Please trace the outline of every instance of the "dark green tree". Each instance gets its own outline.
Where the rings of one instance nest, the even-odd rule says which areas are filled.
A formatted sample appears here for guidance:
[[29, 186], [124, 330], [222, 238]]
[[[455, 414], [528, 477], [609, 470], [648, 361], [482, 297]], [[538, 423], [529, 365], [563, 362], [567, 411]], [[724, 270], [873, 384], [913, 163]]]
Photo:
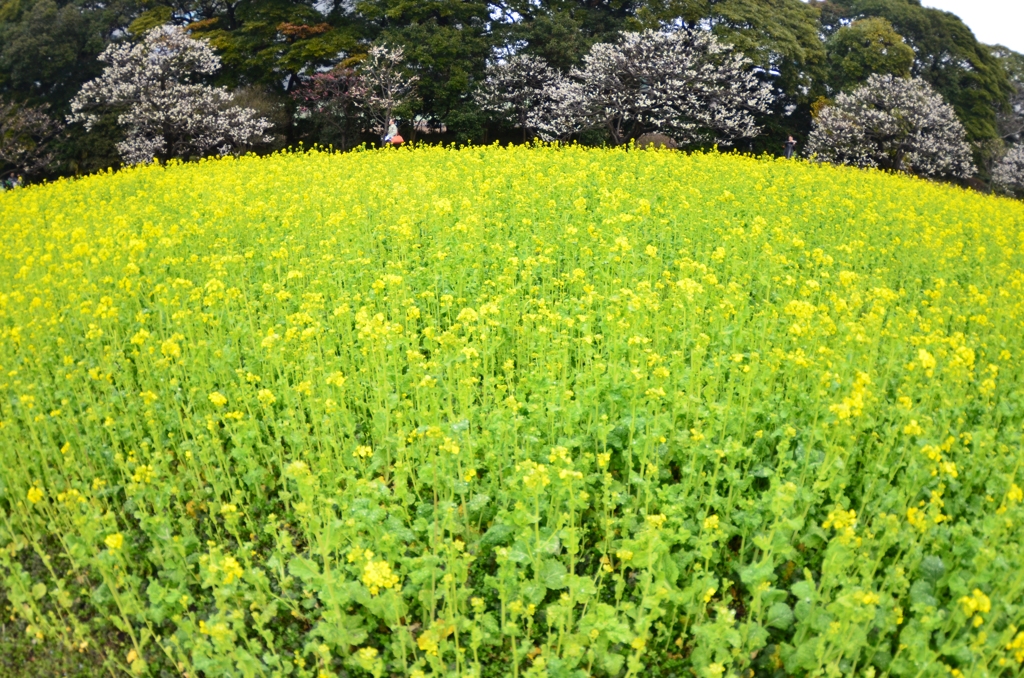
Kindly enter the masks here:
[[619, 31], [636, 27], [637, 0], [509, 0], [493, 4], [497, 18], [494, 30], [497, 46], [507, 49], [520, 47], [528, 53], [544, 59], [550, 66], [564, 71], [580, 63], [581, 59], [595, 42], [612, 42], [617, 39]]
[[131, 0], [115, 0], [109, 3], [94, 3], [87, 0], [9, 0], [0, 6], [0, 92], [13, 99], [50, 105], [55, 116], [67, 112], [67, 104], [83, 83], [97, 76], [102, 69], [96, 58], [109, 42], [126, 29], [132, 18], [139, 10]]
[[989, 48], [991, 52], [1004, 68], [1010, 79], [1013, 91], [1010, 97], [1009, 106], [997, 112], [997, 125], [998, 135], [1004, 143], [1019, 143], [1024, 142], [1024, 55], [1002, 46], [997, 45]]
[[[55, 120], [62, 121], [70, 111], [69, 102], [85, 82], [99, 75], [103, 66], [95, 59], [110, 42], [127, 31], [128, 25], [142, 11], [134, 0], [116, 0], [100, 3], [83, 0], [8, 0], [0, 5], [0, 98], [29, 105], [44, 105]], [[48, 177], [91, 172], [120, 164], [114, 145], [119, 137], [113, 124], [98, 125], [93, 134], [86, 135], [80, 125], [71, 126], [49, 146], [52, 156], [49, 166], [40, 169], [40, 175]]]
[[915, 58], [915, 53], [885, 18], [872, 17], [856, 21], [850, 25], [842, 27], [825, 42], [829, 67], [828, 85], [831, 92], [848, 91], [864, 83], [871, 74], [890, 74], [909, 77]]
[[214, 4], [209, 16], [200, 11], [186, 16], [194, 20], [188, 24], [194, 37], [208, 39], [222, 60], [225, 68], [219, 79], [228, 86], [263, 85], [288, 93], [297, 86], [299, 75], [315, 72], [318, 68], [333, 66], [341, 57], [360, 51], [361, 31], [356, 17], [344, 14], [329, 16], [322, 13], [312, 0], [256, 0], [249, 2]]

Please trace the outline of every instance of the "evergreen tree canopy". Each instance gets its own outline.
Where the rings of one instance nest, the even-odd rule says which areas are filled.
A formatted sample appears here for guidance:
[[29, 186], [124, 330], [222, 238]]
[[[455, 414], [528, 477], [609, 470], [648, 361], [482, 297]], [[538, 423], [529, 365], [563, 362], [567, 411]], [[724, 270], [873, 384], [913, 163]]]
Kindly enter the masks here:
[[908, 77], [915, 59], [914, 51], [893, 28], [886, 19], [878, 16], [859, 20], [841, 28], [830, 37], [826, 44], [829, 67], [829, 88], [834, 91], [847, 91], [865, 82], [871, 74], [890, 74]]

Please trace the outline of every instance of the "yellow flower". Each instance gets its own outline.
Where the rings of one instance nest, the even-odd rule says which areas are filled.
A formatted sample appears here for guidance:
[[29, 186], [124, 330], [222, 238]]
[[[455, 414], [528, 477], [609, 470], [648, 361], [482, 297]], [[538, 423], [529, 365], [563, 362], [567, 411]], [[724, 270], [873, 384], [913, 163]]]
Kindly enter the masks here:
[[918, 352], [917, 360], [928, 376], [933, 376], [933, 372], [936, 365], [936, 360], [932, 354], [922, 347]]
[[135, 345], [142, 346], [146, 341], [150, 335], [148, 331], [144, 329], [140, 329], [137, 333], [134, 334], [129, 342]]
[[27, 498], [30, 503], [35, 504], [41, 501], [44, 496], [44, 492], [40, 487], [34, 486], [28, 490], [27, 494]]
[[166, 357], [170, 359], [177, 359], [181, 357], [181, 347], [175, 340], [169, 339], [161, 343], [161, 353]]
[[916, 420], [912, 419], [903, 429], [903, 433], [906, 435], [911, 435], [918, 436], [923, 434], [923, 430]]
[[1024, 664], [1024, 631], [1020, 631], [1006, 646], [1006, 650], [1014, 652], [1014, 656], [1017, 662]]
[[531, 460], [527, 460], [519, 467], [527, 470], [522, 480], [525, 487], [532, 490], [538, 490], [542, 489], [550, 484], [551, 480], [546, 466], [542, 464], [538, 464]]
[[257, 396], [258, 401], [265, 406], [269, 406], [276, 403], [276, 398], [273, 393], [273, 392], [268, 389], [259, 389]]
[[856, 511], [852, 509], [848, 511], [841, 509], [837, 509], [830, 512], [827, 518], [822, 524], [823, 529], [833, 528], [836, 530], [840, 530], [851, 527], [855, 527], [857, 524]]
[[122, 534], [118, 532], [108, 535], [104, 540], [105, 545], [111, 550], [114, 551], [118, 550], [122, 548], [124, 539]]
[[219, 407], [226, 405], [228, 401], [226, 397], [219, 392], [216, 391], [209, 394], [208, 398], [210, 402]]
[[927, 529], [928, 523], [925, 515], [923, 511], [916, 507], [910, 507], [907, 511], [907, 519], [910, 524], [923, 532]]
[[980, 626], [983, 622], [983, 618], [978, 613], [988, 614], [991, 609], [991, 602], [988, 596], [979, 589], [975, 588], [970, 596], [963, 596], [958, 601], [967, 617], [973, 617], [972, 622], [974, 626]]
[[645, 521], [655, 529], [661, 528], [667, 519], [667, 517], [663, 514], [653, 514], [645, 516]]
[[375, 561], [370, 558], [364, 566], [363, 573], [361, 579], [370, 591], [371, 595], [377, 595], [380, 589], [390, 589], [395, 587], [399, 580], [398, 576], [393, 573], [389, 564], [384, 561]]

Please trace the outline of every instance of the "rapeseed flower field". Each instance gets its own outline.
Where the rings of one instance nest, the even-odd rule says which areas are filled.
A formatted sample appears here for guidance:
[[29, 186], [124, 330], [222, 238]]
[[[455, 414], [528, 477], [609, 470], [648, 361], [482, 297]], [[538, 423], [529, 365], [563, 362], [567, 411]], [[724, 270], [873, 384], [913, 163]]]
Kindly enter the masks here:
[[0, 195], [0, 573], [13, 613], [39, 641], [82, 651], [102, 635], [123, 645], [103, 648], [109, 674], [208, 676], [552, 676], [1020, 676], [1024, 662], [1024, 205], [904, 177], [744, 156], [572, 147], [501, 147], [330, 153], [316, 151], [146, 167]]

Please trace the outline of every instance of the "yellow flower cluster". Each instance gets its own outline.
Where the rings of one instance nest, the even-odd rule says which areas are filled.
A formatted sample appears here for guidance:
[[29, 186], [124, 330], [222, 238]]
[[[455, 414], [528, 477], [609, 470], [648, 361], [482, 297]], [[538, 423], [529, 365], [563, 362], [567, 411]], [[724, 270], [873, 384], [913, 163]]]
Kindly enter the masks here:
[[390, 565], [385, 561], [377, 561], [370, 559], [365, 563], [362, 574], [361, 580], [367, 587], [372, 595], [377, 595], [381, 589], [389, 589], [393, 588], [398, 584], [399, 580], [398, 576], [392, 572]]
[[979, 626], [985, 621], [981, 614], [988, 614], [991, 610], [991, 602], [988, 596], [979, 589], [975, 588], [970, 596], [963, 596], [958, 601], [962, 608], [966, 616], [972, 618], [972, 622], [975, 627]]

